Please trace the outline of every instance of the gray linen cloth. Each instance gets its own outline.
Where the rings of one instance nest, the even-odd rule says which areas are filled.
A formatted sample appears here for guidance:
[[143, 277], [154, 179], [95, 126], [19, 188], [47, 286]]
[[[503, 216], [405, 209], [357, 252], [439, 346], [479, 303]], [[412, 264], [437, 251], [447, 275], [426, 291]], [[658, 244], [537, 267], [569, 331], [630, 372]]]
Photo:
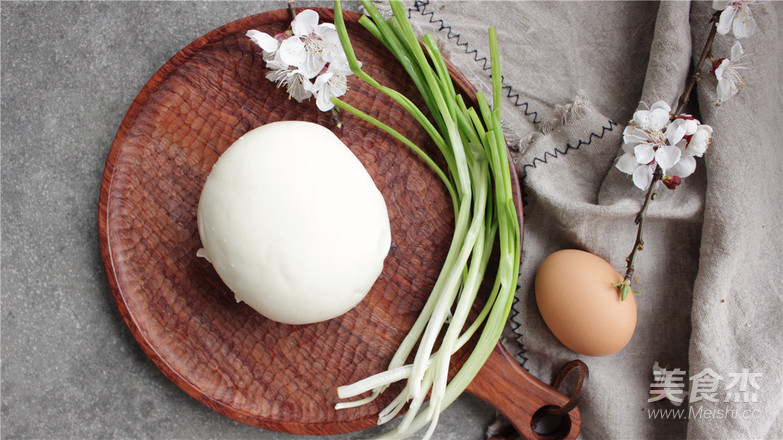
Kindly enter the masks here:
[[[709, 33], [712, 2], [460, 2], [431, 0], [405, 2], [416, 30], [436, 36], [451, 60], [481, 90], [490, 90], [487, 26], [498, 26], [505, 89], [504, 118], [517, 169], [523, 185], [524, 240], [520, 287], [504, 341], [525, 368], [547, 383], [570, 359], [582, 358], [591, 374], [580, 404], [583, 417], [582, 438], [783, 438], [783, 299], [781, 289], [783, 179], [781, 53], [782, 3], [753, 3], [752, 9], [759, 30], [742, 42], [754, 62], [744, 78], [747, 85], [732, 99], [716, 107], [716, 82], [707, 65], [687, 111], [715, 129], [711, 146], [695, 172], [673, 191], [661, 186], [648, 212], [645, 247], [636, 260], [638, 321], [632, 341], [621, 352], [605, 357], [580, 356], [561, 345], [547, 329], [536, 308], [533, 289], [534, 273], [544, 257], [561, 248], [580, 248], [600, 255], [622, 274], [637, 231], [633, 220], [645, 196], [613, 164], [622, 144], [622, 131], [635, 110], [663, 99], [674, 108]], [[682, 397], [695, 390], [698, 397], [680, 407], [667, 400], [649, 402], [654, 365], [680, 372], [671, 377], [681, 386]], [[712, 52], [718, 57], [728, 56], [734, 37], [718, 35]], [[714, 379], [706, 389], [703, 377]]]

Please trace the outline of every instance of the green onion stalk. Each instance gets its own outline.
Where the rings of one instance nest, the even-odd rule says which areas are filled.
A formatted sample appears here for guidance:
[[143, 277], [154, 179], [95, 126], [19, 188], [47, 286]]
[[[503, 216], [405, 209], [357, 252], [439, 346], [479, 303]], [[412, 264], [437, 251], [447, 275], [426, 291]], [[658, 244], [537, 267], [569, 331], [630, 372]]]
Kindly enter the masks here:
[[[385, 371], [357, 382], [337, 388], [339, 397], [346, 399], [371, 391], [370, 397], [336, 404], [338, 409], [358, 406], [371, 402], [392, 383], [405, 380], [405, 387], [378, 416], [378, 424], [392, 420], [407, 406], [407, 411], [395, 428], [379, 438], [405, 438], [430, 424], [424, 437], [429, 439], [437, 424], [439, 414], [463, 392], [481, 368], [498, 342], [508, 317], [517, 284], [521, 246], [521, 233], [512, 194], [511, 175], [501, 123], [501, 78], [497, 35], [494, 27], [489, 29], [489, 38], [492, 80], [492, 107], [481, 92], [476, 93], [477, 107], [468, 106], [463, 96], [457, 93], [446, 64], [433, 37], [428, 34], [418, 39], [399, 0], [389, 2], [394, 16], [384, 19], [371, 0], [361, 0], [367, 14], [358, 22], [385, 46], [402, 65], [423, 98], [431, 119], [408, 98], [397, 91], [383, 85], [364, 72], [353, 50], [345, 25], [340, 0], [335, 0], [335, 25], [352, 72], [359, 78], [396, 101], [418, 122], [432, 140], [445, 163], [445, 171], [421, 148], [393, 128], [338, 98], [331, 98], [336, 107], [352, 114], [388, 133], [418, 154], [441, 180], [450, 195], [455, 215], [454, 234], [443, 266], [434, 287], [416, 321], [400, 345]], [[482, 281], [490, 272], [495, 276], [487, 301], [474, 320], [468, 321]], [[478, 333], [477, 342], [464, 363], [449, 381], [449, 369], [452, 355]], [[493, 247], [500, 249], [496, 270], [487, 271]], [[412, 364], [405, 363], [416, 349]]]

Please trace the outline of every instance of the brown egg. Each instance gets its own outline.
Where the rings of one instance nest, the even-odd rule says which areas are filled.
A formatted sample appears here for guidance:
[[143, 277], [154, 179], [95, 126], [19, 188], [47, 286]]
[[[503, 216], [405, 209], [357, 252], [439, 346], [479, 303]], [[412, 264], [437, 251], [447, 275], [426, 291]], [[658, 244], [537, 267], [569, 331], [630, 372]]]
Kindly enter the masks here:
[[585, 251], [569, 249], [556, 252], [547, 257], [537, 271], [535, 283], [536, 300], [540, 312], [549, 329], [565, 346], [578, 353], [593, 356], [604, 356], [617, 352], [629, 342], [635, 329], [637, 318], [637, 309], [633, 293], [629, 294], [625, 300], [621, 301], [618, 288], [611, 284], [622, 281], [622, 276], [607, 262], [601, 258]]

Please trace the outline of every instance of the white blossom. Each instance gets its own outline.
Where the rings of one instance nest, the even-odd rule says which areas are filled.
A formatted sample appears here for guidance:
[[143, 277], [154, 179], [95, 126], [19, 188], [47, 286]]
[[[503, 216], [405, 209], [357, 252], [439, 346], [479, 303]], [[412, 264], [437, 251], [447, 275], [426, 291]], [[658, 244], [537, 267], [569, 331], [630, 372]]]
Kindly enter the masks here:
[[651, 106], [649, 110], [638, 110], [633, 114], [632, 125], [633, 125], [643, 130], [662, 130], [669, 122], [671, 108], [665, 101], [658, 101]]
[[744, 62], [745, 57], [743, 48], [740, 42], [736, 41], [731, 50], [730, 58], [722, 58], [713, 61], [714, 69], [714, 73], [718, 81], [717, 90], [717, 104], [719, 105], [724, 101], [729, 99], [738, 93], [740, 87], [745, 85], [740, 72], [749, 68]]
[[753, 34], [756, 29], [756, 23], [751, 11], [750, 4], [755, 0], [736, 0], [732, 1], [720, 0], [713, 0], [713, 9], [722, 11], [717, 26], [717, 32], [723, 35], [733, 32], [734, 36], [739, 39], [747, 37]]
[[667, 186], [674, 187], [679, 183], [680, 179], [688, 176], [694, 172], [696, 166], [695, 157], [701, 157], [708, 147], [712, 132], [711, 126], [703, 125], [690, 115], [680, 115], [673, 119], [670, 114], [671, 108], [665, 102], [659, 101], [647, 110], [638, 110], [623, 132], [624, 143], [622, 147], [623, 154], [618, 158], [615, 167], [622, 172], [630, 174], [635, 185], [645, 191], [652, 181], [655, 169], [659, 166], [667, 178]]
[[322, 73], [314, 82], [312, 91], [316, 94], [316, 104], [321, 111], [329, 111], [335, 106], [331, 101], [331, 97], [336, 96], [342, 96], [347, 90], [347, 76], [351, 74], [350, 69], [346, 63], [338, 62], [331, 62], [326, 72]]
[[683, 178], [691, 175], [696, 170], [696, 157], [702, 157], [710, 144], [712, 132], [712, 127], [702, 124], [694, 118], [688, 115], [680, 115], [671, 122], [669, 127], [674, 127], [673, 130], [682, 135], [676, 145], [681, 151], [680, 160], [674, 165], [666, 170], [667, 175]]
[[335, 27], [330, 23], [319, 23], [318, 13], [312, 10], [305, 10], [296, 15], [292, 22], [290, 31], [274, 36], [255, 30], [248, 31], [247, 36], [262, 49], [267, 68], [272, 69], [265, 77], [288, 91], [289, 98], [293, 98], [300, 102], [315, 95], [318, 108], [323, 111], [331, 110], [334, 106], [330, 98], [342, 96], [347, 90], [347, 77], [351, 72]]
[[632, 180], [635, 186], [645, 191], [649, 186], [652, 180], [655, 168], [655, 164], [640, 164], [634, 154], [633, 144], [624, 144], [622, 147], [624, 153], [616, 162], [616, 168], [621, 171], [632, 176]]
[[711, 138], [713, 131], [711, 126], [704, 124], [700, 124], [688, 142], [687, 147], [692, 155], [696, 157], [702, 157], [709, 147], [711, 142]]
[[301, 102], [312, 96], [312, 83], [301, 70], [288, 68], [289, 69], [281, 69], [271, 70], [265, 77], [276, 84], [279, 87], [285, 87], [288, 93], [289, 97]]
[[278, 40], [272, 36], [266, 33], [255, 30], [249, 30], [246, 35], [249, 38], [260, 47], [263, 51], [264, 55], [271, 54], [276, 52], [280, 44]]

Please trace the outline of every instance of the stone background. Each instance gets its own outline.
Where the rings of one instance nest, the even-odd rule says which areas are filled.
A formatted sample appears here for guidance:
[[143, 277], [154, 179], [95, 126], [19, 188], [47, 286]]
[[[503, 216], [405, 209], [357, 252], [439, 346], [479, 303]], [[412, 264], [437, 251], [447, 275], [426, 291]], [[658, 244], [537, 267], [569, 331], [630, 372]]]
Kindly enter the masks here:
[[[285, 7], [285, 2], [1, 2], [2, 79], [1, 172], [2, 238], [1, 319], [2, 404], [0, 426], [3, 438], [41, 439], [92, 438], [292, 439], [296, 436], [264, 431], [237, 423], [203, 406], [165, 378], [139, 348], [114, 305], [100, 256], [97, 223], [98, 196], [104, 164], [114, 135], [133, 98], [158, 68], [183, 47], [202, 35], [233, 20], [264, 11]], [[435, 439], [479, 439], [495, 411], [476, 399], [465, 395], [443, 415]], [[301, 2], [298, 6], [331, 6], [331, 2]], [[333, 438], [361, 438], [366, 432]], [[357, 3], [349, 3], [345, 9], [357, 9]]]

